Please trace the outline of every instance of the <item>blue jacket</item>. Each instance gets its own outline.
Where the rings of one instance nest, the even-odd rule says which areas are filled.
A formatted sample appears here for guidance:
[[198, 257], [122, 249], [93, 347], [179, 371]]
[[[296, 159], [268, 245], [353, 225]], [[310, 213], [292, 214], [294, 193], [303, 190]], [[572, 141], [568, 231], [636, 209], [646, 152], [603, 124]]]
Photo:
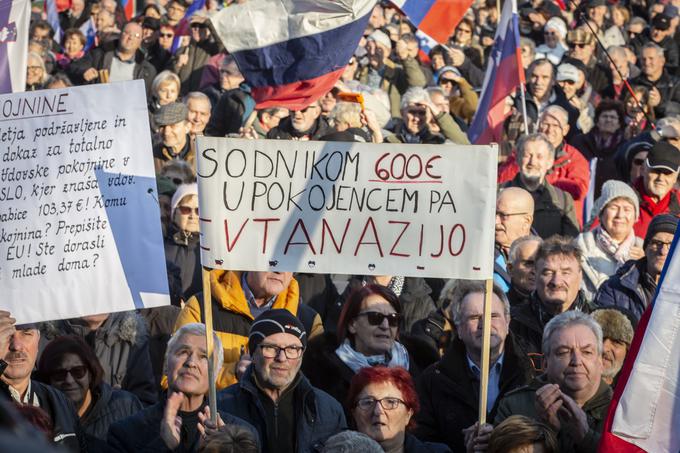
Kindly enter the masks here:
[[[319, 450], [328, 437], [347, 428], [346, 420], [341, 405], [328, 394], [312, 386], [304, 375], [300, 373], [297, 384], [293, 391], [295, 417], [296, 423], [296, 453], [311, 453]], [[252, 375], [253, 369], [252, 364], [244, 374], [241, 380], [218, 393], [217, 406], [219, 410], [231, 414], [248, 422], [257, 429], [263, 449], [263, 453], [276, 453], [267, 451], [267, 422], [264, 407], [260, 399], [261, 392], [257, 388]]]
[[495, 247], [494, 252], [495, 252], [494, 261], [494, 273], [493, 278], [495, 283], [499, 285], [504, 292], [507, 293], [510, 287], [511, 283], [511, 279], [509, 274], [507, 270], [507, 264], [506, 260], [504, 256], [500, 251], [498, 247]]
[[612, 307], [616, 307], [630, 314], [638, 321], [641, 317], [644, 311], [650, 302], [640, 283], [640, 265], [643, 260], [632, 260], [627, 262], [618, 270], [616, 274], [608, 279], [601, 285], [595, 298], [595, 304], [599, 307], [605, 308]]

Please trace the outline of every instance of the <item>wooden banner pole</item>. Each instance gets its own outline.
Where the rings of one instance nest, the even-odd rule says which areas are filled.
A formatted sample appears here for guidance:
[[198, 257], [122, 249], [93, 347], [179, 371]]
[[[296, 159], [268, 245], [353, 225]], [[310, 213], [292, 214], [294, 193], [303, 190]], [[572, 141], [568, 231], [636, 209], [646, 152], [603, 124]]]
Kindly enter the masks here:
[[209, 403], [211, 419], [213, 423], [217, 423], [216, 392], [216, 372], [220, 371], [215, 369], [214, 353], [223, 353], [220, 351], [214, 352], [213, 329], [212, 307], [211, 298], [210, 273], [210, 268], [202, 267], [203, 298], [203, 308], [206, 330], [207, 353], [209, 358], [208, 365], [209, 391]]
[[493, 280], [488, 278], [485, 282], [484, 308], [483, 321], [483, 335], [482, 344], [481, 369], [479, 399], [479, 422], [480, 426], [486, 423], [488, 390], [489, 366], [490, 352], [490, 327], [492, 306], [493, 284]]

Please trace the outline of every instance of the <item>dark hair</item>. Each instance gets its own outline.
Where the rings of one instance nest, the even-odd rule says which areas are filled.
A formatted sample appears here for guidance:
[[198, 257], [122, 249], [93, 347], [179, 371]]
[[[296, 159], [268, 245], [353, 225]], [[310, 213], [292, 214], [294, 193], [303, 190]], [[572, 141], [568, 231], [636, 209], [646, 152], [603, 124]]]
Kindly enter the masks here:
[[348, 326], [350, 322], [356, 318], [361, 309], [362, 302], [368, 297], [372, 295], [378, 295], [382, 297], [394, 308], [397, 313], [401, 313], [401, 305], [398, 298], [394, 292], [388, 288], [384, 286], [376, 284], [369, 284], [358, 289], [352, 292], [344, 305], [340, 314], [337, 329], [338, 342], [342, 343], [347, 337], [353, 342], [353, 335], [348, 332]]
[[63, 36], [62, 43], [64, 43], [72, 36], [77, 36], [82, 45], [85, 46], [87, 42], [87, 39], [83, 32], [79, 29], [75, 28], [70, 28], [65, 31]]
[[358, 373], [353, 376], [348, 393], [346, 403], [348, 408], [353, 409], [356, 403], [357, 397], [366, 386], [370, 384], [383, 383], [391, 383], [399, 390], [406, 407], [414, 412], [406, 428], [412, 430], [415, 426], [415, 415], [419, 412], [420, 408], [418, 395], [412, 378], [408, 371], [400, 367], [394, 367], [376, 366], [374, 367], [367, 367], [360, 369]]
[[446, 66], [451, 66], [453, 63], [448, 53], [443, 46], [438, 44], [431, 49], [428, 55], [430, 59], [433, 59], [435, 55], [441, 55], [443, 58]]
[[58, 337], [48, 343], [43, 352], [39, 361], [36, 373], [36, 377], [39, 381], [50, 384], [50, 378], [52, 373], [60, 364], [65, 354], [74, 354], [79, 356], [84, 365], [87, 367], [90, 374], [90, 390], [93, 391], [100, 387], [103, 379], [104, 371], [99, 361], [94, 352], [85, 342], [82, 338], [74, 335], [67, 335]]
[[624, 106], [622, 102], [618, 100], [608, 99], [603, 99], [598, 105], [595, 110], [595, 116], [594, 120], [597, 125], [598, 120], [599, 122], [600, 115], [606, 111], [615, 111], [619, 118], [619, 128], [623, 128], [625, 125], [625, 111]]
[[219, 428], [218, 432], [208, 437], [205, 443], [201, 443], [197, 452], [206, 453], [255, 453], [259, 452], [257, 439], [253, 433], [245, 427], [233, 424], [228, 424]]
[[559, 449], [556, 437], [552, 430], [546, 425], [526, 416], [520, 415], [514, 415], [507, 418], [493, 429], [488, 443], [487, 453], [500, 453], [512, 450], [527, 445], [538, 443], [542, 445], [545, 453], [558, 453]]
[[579, 247], [569, 238], [563, 236], [555, 235], [543, 241], [536, 254], [535, 261], [537, 263], [541, 260], [546, 260], [549, 256], [562, 255], [572, 257], [580, 264], [582, 256], [582, 253]]

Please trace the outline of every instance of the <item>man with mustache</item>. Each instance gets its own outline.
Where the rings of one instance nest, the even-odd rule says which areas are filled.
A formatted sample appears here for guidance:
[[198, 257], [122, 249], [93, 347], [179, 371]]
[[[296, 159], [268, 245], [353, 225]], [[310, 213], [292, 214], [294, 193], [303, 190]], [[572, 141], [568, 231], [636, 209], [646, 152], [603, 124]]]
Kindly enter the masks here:
[[598, 323], [602, 327], [603, 333], [603, 373], [602, 377], [605, 382], [613, 387], [620, 372], [634, 336], [634, 331], [631, 322], [625, 314], [619, 310], [610, 308], [608, 309], [596, 309], [591, 315]]
[[87, 450], [85, 439], [80, 426], [78, 417], [72, 405], [61, 392], [50, 386], [31, 379], [31, 375], [37, 358], [40, 333], [35, 324], [15, 325], [15, 320], [8, 311], [0, 311], [0, 398], [4, 397], [13, 400], [16, 404], [35, 406], [44, 410], [50, 418], [53, 424], [53, 442], [69, 451], [78, 452]]
[[329, 437], [346, 428], [346, 422], [343, 410], [339, 403], [329, 395], [312, 386], [300, 370], [307, 341], [307, 333], [301, 321], [286, 309], [275, 309], [266, 311], [256, 318], [250, 329], [248, 343], [252, 360], [239, 382], [218, 393], [218, 408], [243, 419], [255, 426], [262, 440], [262, 453], [291, 452], [312, 452]]
[[[453, 292], [450, 310], [455, 327], [456, 336], [440, 361], [426, 369], [416, 382], [422, 408], [417, 416], [417, 436], [428, 441], [445, 443], [454, 451], [465, 451], [465, 439], [474, 428], [478, 415], [478, 399], [482, 346], [482, 324], [484, 305], [484, 283], [480, 281], [461, 281]], [[493, 419], [498, 403], [506, 393], [528, 383], [531, 375], [531, 365], [524, 355], [517, 351], [509, 331], [510, 307], [506, 296], [499, 286], [494, 285], [492, 300], [489, 381], [487, 407], [488, 419]]]
[[519, 173], [511, 180], [502, 184], [500, 188], [518, 187], [524, 189], [530, 193], [534, 201], [533, 222], [532, 226], [540, 237], [545, 239], [556, 234], [566, 236], [575, 237], [579, 232], [578, 222], [576, 218], [572, 196], [551, 184], [546, 180], [546, 176], [553, 166], [555, 157], [555, 149], [553, 145], [545, 135], [541, 133], [522, 135], [517, 144], [517, 160], [519, 167]]
[[510, 329], [517, 338], [518, 342], [524, 351], [532, 360], [536, 371], [542, 371], [541, 356], [544, 326], [555, 316], [566, 311], [577, 311], [590, 313], [591, 307], [580, 289], [582, 280], [581, 259], [581, 251], [570, 239], [556, 236], [543, 242], [536, 253], [535, 263], [536, 269], [536, 289], [532, 292], [528, 302], [513, 308]]
[[601, 379], [603, 370], [602, 354], [603, 348], [603, 336], [601, 327], [589, 315], [573, 310], [556, 315], [544, 328], [542, 349], [546, 364], [545, 373], [539, 376], [526, 386], [511, 392], [501, 400], [494, 421], [496, 426], [511, 415], [523, 415], [549, 425], [557, 435], [560, 451], [564, 453], [587, 452], [595, 452], [601, 435], [612, 395], [612, 389]]

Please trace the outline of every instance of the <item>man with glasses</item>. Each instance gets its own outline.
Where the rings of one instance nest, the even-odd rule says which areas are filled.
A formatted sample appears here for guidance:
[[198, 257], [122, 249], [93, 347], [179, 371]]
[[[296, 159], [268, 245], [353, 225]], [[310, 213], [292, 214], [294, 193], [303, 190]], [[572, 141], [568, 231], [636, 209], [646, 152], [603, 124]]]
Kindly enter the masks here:
[[[469, 427], [473, 428], [478, 417], [478, 398], [482, 348], [482, 323], [484, 308], [484, 284], [480, 281], [461, 281], [454, 291], [450, 307], [451, 317], [455, 325], [456, 336], [440, 361], [424, 371], [416, 382], [422, 408], [417, 416], [417, 436], [423, 440], [446, 443], [453, 451], [465, 451], [465, 441]], [[486, 408], [489, 419], [493, 419], [498, 401], [508, 392], [529, 383], [531, 366], [527, 358], [517, 351], [509, 331], [510, 307], [506, 296], [501, 288], [494, 285], [491, 310], [491, 336], [490, 345], [488, 399]]]
[[269, 139], [296, 140], [302, 141], [311, 140], [317, 140], [333, 131], [329, 124], [327, 118], [321, 115], [321, 107], [318, 100], [304, 108], [297, 110], [291, 110], [289, 116], [280, 120], [279, 125], [270, 129], [266, 136]]
[[307, 343], [307, 332], [301, 321], [287, 310], [283, 309], [267, 310], [255, 319], [248, 334], [248, 346], [253, 358], [252, 364], [248, 367], [239, 382], [218, 393], [218, 409], [243, 419], [255, 426], [260, 436], [263, 453], [290, 452], [311, 452], [332, 435], [346, 428], [346, 421], [341, 405], [327, 394], [313, 387], [300, 371], [303, 356]]
[[143, 79], [145, 84], [148, 96], [152, 82], [157, 73], [152, 64], [148, 62], [140, 48], [142, 44], [142, 26], [135, 22], [129, 22], [124, 26], [116, 49], [107, 51], [97, 47], [93, 52], [93, 67], [99, 71], [101, 82], [110, 82]]
[[613, 276], [602, 284], [595, 299], [596, 305], [606, 308], [613, 307], [620, 309], [634, 317], [638, 321], [651, 301], [656, 291], [657, 285], [659, 279], [678, 225], [678, 217], [668, 214], [663, 214], [655, 217], [651, 222], [643, 243], [644, 257], [638, 260], [628, 262]]
[[167, 6], [165, 18], [168, 24], [174, 27], [176, 27], [184, 16], [188, 7], [187, 3], [183, 0], [172, 0]]
[[35, 324], [15, 325], [16, 320], [7, 311], [0, 311], [0, 398], [12, 399], [17, 405], [28, 405], [41, 408], [51, 419], [54, 431], [51, 433], [54, 443], [72, 452], [86, 451], [86, 444], [77, 415], [72, 405], [61, 392], [50, 386], [31, 379], [31, 374], [36, 363], [41, 335]]

